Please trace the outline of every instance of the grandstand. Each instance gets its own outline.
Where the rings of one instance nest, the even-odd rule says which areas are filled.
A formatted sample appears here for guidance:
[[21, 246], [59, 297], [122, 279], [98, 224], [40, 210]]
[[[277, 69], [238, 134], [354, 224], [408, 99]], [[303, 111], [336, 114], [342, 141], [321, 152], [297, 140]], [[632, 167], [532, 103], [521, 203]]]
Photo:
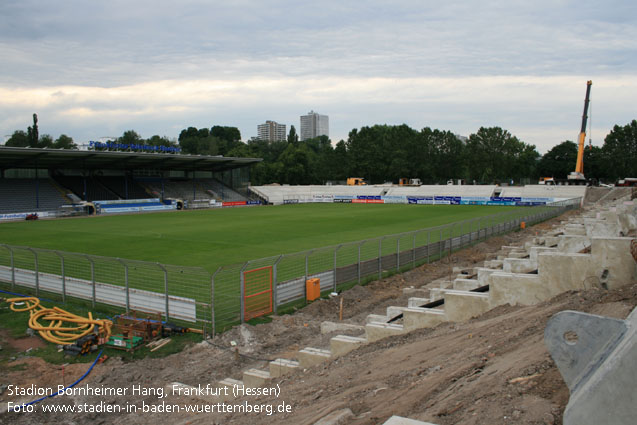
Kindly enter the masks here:
[[188, 155], [110, 151], [89, 151], [0, 147], [0, 219], [16, 219], [28, 213], [39, 212], [55, 213], [61, 206], [83, 202], [110, 201], [119, 206], [109, 208], [107, 203], [101, 203], [103, 209], [123, 211], [125, 204], [133, 211], [150, 209], [149, 199], [160, 201], [161, 205], [178, 205], [165, 199], [174, 199], [231, 202], [246, 201], [250, 166], [262, 160], [258, 158], [233, 158], [217, 156]]
[[509, 198], [520, 201], [524, 199], [549, 201], [584, 197], [586, 192], [586, 186], [553, 186], [533, 185], [521, 187], [490, 185], [426, 185], [409, 187], [401, 186], [376, 185], [360, 186], [283, 186], [269, 185], [267, 186], [253, 186], [249, 189], [266, 202], [272, 204], [278, 204], [302, 202], [321, 202], [329, 199], [377, 197], [379, 201], [390, 202], [409, 202], [409, 198], [460, 198], [474, 201], [478, 200], [491, 201]]
[[50, 210], [55, 210], [62, 205], [70, 203], [72, 201], [64, 195], [62, 190], [50, 179], [46, 178], [31, 179], [18, 178], [14, 179], [0, 179], [0, 214], [47, 211]]

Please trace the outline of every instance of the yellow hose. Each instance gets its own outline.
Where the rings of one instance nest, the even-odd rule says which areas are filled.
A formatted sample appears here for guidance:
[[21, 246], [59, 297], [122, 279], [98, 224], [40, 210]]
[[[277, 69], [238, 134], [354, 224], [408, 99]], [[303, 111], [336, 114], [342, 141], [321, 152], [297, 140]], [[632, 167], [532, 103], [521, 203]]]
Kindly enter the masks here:
[[[106, 340], [110, 337], [113, 323], [109, 320], [103, 319], [98, 320], [94, 319], [91, 312], [88, 313], [88, 318], [79, 316], [57, 307], [51, 308], [42, 307], [38, 298], [33, 297], [9, 298], [8, 300], [12, 311], [20, 312], [29, 311], [30, 315], [29, 322], [29, 327], [35, 331], [38, 331], [41, 337], [54, 344], [65, 345], [72, 343], [78, 339], [92, 333], [97, 325], [99, 335]], [[26, 307], [19, 307], [14, 304], [20, 302], [24, 302]], [[41, 324], [38, 320], [49, 321], [49, 324]]]

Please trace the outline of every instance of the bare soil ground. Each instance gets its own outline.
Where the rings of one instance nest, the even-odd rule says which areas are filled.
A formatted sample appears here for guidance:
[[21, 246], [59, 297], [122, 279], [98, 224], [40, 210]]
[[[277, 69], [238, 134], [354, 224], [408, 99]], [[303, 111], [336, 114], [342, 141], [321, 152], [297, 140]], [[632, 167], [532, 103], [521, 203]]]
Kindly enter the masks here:
[[[160, 423], [312, 424], [331, 413], [348, 407], [354, 415], [342, 423], [379, 424], [394, 414], [441, 424], [559, 424], [570, 394], [543, 343], [543, 332], [549, 318], [557, 312], [570, 309], [624, 319], [637, 304], [637, 282], [628, 282], [624, 289], [609, 291], [598, 289], [566, 293], [544, 303], [530, 307], [501, 306], [465, 323], [450, 323], [369, 344], [338, 359], [274, 380], [272, 385], [280, 387], [280, 397], [260, 395], [234, 399], [233, 403], [290, 405], [293, 411], [287, 414], [195, 413], [48, 413], [0, 414], [0, 423], [31, 424], [53, 422], [84, 424], [137, 424]], [[293, 315], [275, 317], [271, 323], [239, 326], [211, 341], [196, 344], [177, 354], [161, 359], [146, 359], [128, 363], [112, 358], [96, 367], [81, 384], [97, 387], [131, 387], [134, 383], [157, 389], [176, 381], [193, 386], [211, 384], [228, 377], [240, 379], [244, 370], [252, 367], [267, 370], [268, 361], [277, 358], [294, 358], [298, 350], [307, 346], [328, 348], [330, 338], [342, 332], [321, 335], [321, 321], [338, 321], [340, 297], [316, 301]], [[557, 219], [472, 246], [438, 263], [423, 265], [411, 271], [343, 292], [343, 322], [362, 325], [368, 313], [383, 314], [389, 305], [406, 306], [408, 297], [401, 292], [404, 287], [426, 287], [432, 280], [451, 275], [452, 267], [471, 267], [493, 257], [502, 245], [517, 245], [551, 227]], [[27, 364], [26, 370], [0, 371], [0, 384], [51, 386], [62, 384], [61, 366], [51, 366], [37, 358], [19, 357], [14, 364]], [[39, 404], [51, 405], [95, 403], [142, 405], [162, 403], [153, 395], [132, 395], [103, 397], [73, 396], [54, 397]], [[0, 396], [0, 411], [6, 410], [7, 401], [29, 402], [35, 397], [9, 395], [6, 390]], [[75, 365], [64, 372], [66, 385], [83, 374], [89, 365]], [[198, 398], [172, 395], [164, 399], [166, 403], [203, 404]]]

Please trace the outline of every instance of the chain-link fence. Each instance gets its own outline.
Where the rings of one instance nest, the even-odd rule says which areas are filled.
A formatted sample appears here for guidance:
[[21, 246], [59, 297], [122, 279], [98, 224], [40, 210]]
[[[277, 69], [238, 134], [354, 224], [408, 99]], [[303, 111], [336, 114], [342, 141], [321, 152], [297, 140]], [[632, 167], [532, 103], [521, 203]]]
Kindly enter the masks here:
[[255, 315], [253, 311], [246, 311], [255, 304], [254, 297], [258, 296], [260, 308], [263, 309], [263, 296], [252, 289], [245, 291], [246, 274], [253, 277], [255, 271], [260, 270], [258, 291], [264, 290], [270, 296], [272, 308], [275, 312], [287, 304], [306, 299], [306, 282], [312, 278], [320, 279], [320, 291], [335, 291], [440, 259], [454, 251], [494, 236], [520, 228], [522, 222], [531, 225], [559, 215], [568, 210], [579, 207], [581, 199], [577, 198], [549, 205], [519, 209], [441, 226], [294, 253], [259, 259], [221, 267], [212, 274], [202, 268], [179, 266], [16, 246], [0, 245], [0, 280], [13, 291], [25, 291], [64, 302], [73, 299], [88, 303], [94, 308], [99, 304], [123, 311], [161, 312], [168, 320], [196, 324], [216, 334]]

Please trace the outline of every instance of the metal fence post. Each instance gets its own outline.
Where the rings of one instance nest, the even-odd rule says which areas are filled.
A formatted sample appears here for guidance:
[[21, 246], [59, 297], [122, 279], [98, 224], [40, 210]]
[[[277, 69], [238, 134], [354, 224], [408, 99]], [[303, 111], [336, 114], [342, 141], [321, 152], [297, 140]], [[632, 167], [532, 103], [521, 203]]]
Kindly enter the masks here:
[[283, 257], [283, 255], [280, 255], [278, 259], [276, 261], [273, 266], [273, 296], [272, 294], [273, 300], [273, 309], [275, 314], [277, 313], [278, 295], [278, 285], [277, 281], [278, 277], [277, 275], [278, 271], [278, 265], [281, 260]]
[[36, 251], [31, 248], [26, 249], [32, 252], [34, 256], [35, 276], [36, 297], [39, 297], [39, 269], [38, 256]]
[[128, 270], [128, 266], [124, 261], [119, 258], [116, 258], [117, 261], [124, 266], [125, 274], [125, 282], [126, 302], [125, 300], [126, 308], [126, 313], [128, 314], [130, 310], [130, 302], [129, 285]]
[[431, 263], [430, 262], [430, 251], [431, 246], [430, 238], [431, 232], [429, 229], [427, 232], [427, 264]]
[[65, 265], [64, 258], [59, 252], [55, 251], [55, 254], [60, 258], [61, 264], [61, 268], [62, 288], [62, 302], [66, 304], [66, 284], [65, 269]]
[[6, 246], [10, 253], [11, 277], [12, 285], [11, 287], [13, 292], [14, 289], [15, 291], [15, 272], [14, 255], [12, 247]]
[[442, 228], [440, 228], [439, 241], [439, 259], [437, 260], [441, 260], [442, 258], [442, 251], [443, 247], [442, 236]]
[[397, 272], [399, 272], [400, 266], [400, 237], [399, 235], [397, 239], [396, 256], [396, 268]]
[[244, 324], [245, 303], [244, 305], [245, 297], [245, 285], [244, 272], [246, 268], [248, 265], [247, 261], [243, 266], [240, 271], [240, 322]]
[[87, 254], [86, 257], [90, 264], [91, 272], [92, 292], [92, 308], [95, 308], [96, 300], [96, 286], [95, 275], [94, 262]]
[[212, 338], [214, 339], [216, 332], [215, 309], [215, 278], [217, 274], [222, 268], [223, 267], [219, 267], [212, 276], [211, 279], [211, 320], [212, 334]]
[[382, 242], [383, 238], [381, 237], [379, 238], [378, 257], [378, 279], [380, 280], [382, 277]]
[[334, 265], [333, 278], [333, 292], [336, 292], [337, 280], [337, 254], [338, 250], [342, 247], [342, 245], [338, 245], [334, 251], [334, 262], [333, 267]]
[[165, 310], [166, 322], [170, 321], [169, 320], [169, 302], [168, 281], [168, 274], [167, 270], [162, 264], [158, 263], [155, 264], [164, 272], [164, 282], [165, 304]]
[[358, 265], [357, 269], [358, 273], [358, 284], [362, 283], [361, 282], [361, 246], [363, 242], [358, 245], [358, 261], [357, 265]]
[[412, 268], [415, 268], [416, 266], [416, 238], [417, 232], [414, 232], [413, 234], [412, 257]]

